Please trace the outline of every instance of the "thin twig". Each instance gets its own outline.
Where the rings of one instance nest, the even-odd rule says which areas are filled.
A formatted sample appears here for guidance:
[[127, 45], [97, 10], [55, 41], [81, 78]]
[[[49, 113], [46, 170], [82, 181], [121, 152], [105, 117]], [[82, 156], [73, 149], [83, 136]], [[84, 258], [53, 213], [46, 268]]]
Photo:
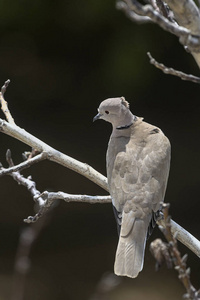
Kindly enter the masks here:
[[183, 284], [187, 292], [188, 293], [184, 295], [184, 298], [192, 300], [199, 300], [200, 298], [200, 292], [195, 289], [190, 280], [190, 268], [187, 268], [186, 262], [187, 258], [187, 254], [182, 257], [178, 249], [177, 241], [173, 234], [172, 235], [171, 226], [171, 219], [169, 215], [169, 204], [164, 204], [163, 207], [163, 211], [165, 228], [162, 230], [164, 235], [168, 242], [168, 248], [174, 264], [175, 265], [175, 269], [177, 270], [179, 274], [179, 278]]
[[4, 120], [0, 119], [0, 132], [1, 132], [21, 141], [22, 142], [28, 145], [32, 148], [40, 152], [44, 152], [47, 154], [47, 158], [51, 161], [53, 161], [78, 173], [84, 176], [95, 183], [100, 186], [108, 192], [107, 178], [98, 172], [93, 168], [85, 163], [83, 163], [73, 158], [58, 151], [29, 133], [23, 129], [15, 125], [9, 123]]
[[[111, 197], [109, 196], [99, 196], [79, 195], [75, 195], [69, 194], [62, 192], [50, 192], [46, 191], [39, 195], [39, 196], [43, 201], [38, 213], [34, 216], [30, 216], [24, 221], [29, 223], [37, 221], [49, 208], [53, 203], [54, 201], [58, 199], [63, 200], [67, 202], [81, 202], [93, 204], [96, 203], [111, 203]], [[200, 241], [199, 241], [187, 231], [175, 222], [176, 221], [171, 220], [171, 228], [173, 235], [175, 235], [177, 239], [193, 252], [199, 257], [200, 257]], [[157, 221], [158, 225], [165, 227], [165, 223], [163, 219], [161, 219]]]
[[21, 171], [22, 170], [28, 168], [34, 164], [46, 159], [47, 157], [47, 155], [44, 151], [36, 156], [25, 161], [17, 165], [13, 165], [8, 168], [1, 168], [0, 171], [0, 177], [5, 175], [9, 175], [13, 172]]
[[[80, 195], [70, 194], [59, 191], [60, 192], [51, 192], [45, 191], [41, 194], [37, 196], [43, 200], [43, 202], [38, 212], [35, 216], [30, 216], [26, 219], [23, 221], [27, 223], [31, 223], [35, 222], [45, 214], [56, 200], [63, 200], [67, 202], [82, 202], [91, 204], [95, 204], [97, 203], [102, 204], [109, 203], [111, 202], [111, 198], [108, 194], [108, 196], [100, 196]], [[37, 201], [37, 197], [35, 197], [35, 201]]]
[[157, 68], [161, 70], [166, 74], [168, 74], [179, 77], [180, 78], [183, 80], [185, 80], [200, 84], [200, 77], [197, 77], [193, 75], [184, 73], [180, 71], [174, 70], [176, 69], [166, 67], [164, 64], [158, 63], [151, 55], [149, 51], [147, 54], [150, 60], [150, 63], [154, 65]]
[[[26, 178], [18, 171], [10, 173], [9, 174], [17, 183], [26, 187], [33, 197], [33, 200], [38, 203], [39, 206], [43, 206], [44, 205], [44, 201], [40, 196], [41, 193], [40, 192], [36, 187], [36, 183], [32, 180], [31, 176], [29, 176]], [[6, 155], [6, 159], [10, 167], [10, 168], [14, 168], [14, 164], [11, 156], [11, 152], [8, 148]]]
[[59, 191], [60, 192], [51, 192], [45, 191], [39, 196], [45, 201], [48, 203], [50, 203], [58, 199], [63, 200], [67, 202], [86, 202], [92, 204], [100, 203], [99, 204], [111, 203], [111, 199], [112, 200], [110, 195], [106, 196], [98, 196], [80, 195], [70, 194]]
[[10, 82], [10, 80], [7, 80], [4, 84], [1, 89], [0, 96], [0, 98], [1, 108], [7, 120], [10, 124], [15, 124], [14, 120], [8, 108], [8, 105], [4, 98], [4, 95], [8, 86]]
[[119, 10], [123, 11], [125, 14], [130, 20], [135, 22], [139, 24], [152, 23], [151, 17], [150, 19], [148, 16], [141, 16], [137, 14], [133, 11], [131, 11], [127, 5], [127, 4], [122, 1], [117, 1], [116, 4], [116, 8]]
[[[178, 240], [188, 248], [199, 257], [200, 257], [200, 241], [197, 239], [181, 226], [171, 219], [170, 222], [172, 235], [173, 234], [176, 238]], [[158, 219], [157, 224], [160, 226], [165, 227], [166, 226], [163, 218], [159, 220]]]
[[43, 204], [43, 200], [40, 196], [41, 193], [40, 192], [36, 187], [36, 183], [33, 181], [31, 176], [29, 176], [26, 178], [21, 174], [18, 172], [12, 172], [10, 175], [17, 183], [26, 187], [29, 192], [30, 192], [32, 196], [34, 201], [37, 202], [41, 207], [44, 203]]

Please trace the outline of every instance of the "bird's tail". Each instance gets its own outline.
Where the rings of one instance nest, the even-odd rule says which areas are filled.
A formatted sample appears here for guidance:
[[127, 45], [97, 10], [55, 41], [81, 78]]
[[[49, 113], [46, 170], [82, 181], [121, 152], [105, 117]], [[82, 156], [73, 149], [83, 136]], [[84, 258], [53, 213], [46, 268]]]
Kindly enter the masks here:
[[133, 278], [137, 277], [139, 272], [143, 269], [144, 255], [145, 248], [146, 242], [147, 230], [148, 226], [146, 220], [135, 219], [132, 226], [130, 231], [125, 236], [123, 233], [123, 223], [122, 228], [120, 235], [119, 241], [116, 254], [114, 270], [116, 275], [123, 276], [127, 276]]

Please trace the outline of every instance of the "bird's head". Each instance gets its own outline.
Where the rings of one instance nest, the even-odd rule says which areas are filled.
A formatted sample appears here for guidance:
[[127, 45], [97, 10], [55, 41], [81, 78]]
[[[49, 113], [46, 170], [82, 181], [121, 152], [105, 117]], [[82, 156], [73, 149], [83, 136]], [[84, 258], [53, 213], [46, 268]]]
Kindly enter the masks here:
[[116, 98], [109, 98], [103, 101], [100, 105], [98, 109], [98, 114], [93, 118], [93, 122], [99, 119], [102, 119], [108, 122], [112, 123], [113, 127], [119, 127], [129, 125], [133, 120], [133, 116], [129, 109], [129, 104], [125, 99], [124, 97], [120, 97]]

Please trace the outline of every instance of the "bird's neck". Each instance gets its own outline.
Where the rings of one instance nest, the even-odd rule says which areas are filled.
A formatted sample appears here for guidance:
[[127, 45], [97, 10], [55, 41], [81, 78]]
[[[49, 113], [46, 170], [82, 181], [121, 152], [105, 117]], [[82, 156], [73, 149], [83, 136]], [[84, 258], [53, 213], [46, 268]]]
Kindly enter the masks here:
[[116, 121], [118, 122], [113, 123], [113, 129], [112, 136], [116, 137], [119, 136], [129, 136], [130, 134], [130, 129], [132, 125], [133, 125], [137, 118], [136, 116], [135, 116], [128, 110], [126, 114], [124, 114], [124, 116], [120, 118], [121, 119]]

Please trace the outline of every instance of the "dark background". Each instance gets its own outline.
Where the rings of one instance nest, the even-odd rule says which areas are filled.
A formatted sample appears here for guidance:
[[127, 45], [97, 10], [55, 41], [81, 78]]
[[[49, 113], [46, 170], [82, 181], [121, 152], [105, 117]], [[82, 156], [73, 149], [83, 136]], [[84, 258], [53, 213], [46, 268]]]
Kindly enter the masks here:
[[[200, 121], [199, 86], [164, 74], [150, 65], [146, 54], [149, 50], [155, 58], [169, 66], [198, 75], [198, 69], [191, 55], [186, 53], [175, 37], [163, 31], [155, 25], [136, 25], [126, 18], [124, 14], [116, 9], [114, 0], [104, 1], [66, 1], [62, 0], [52, 1], [19, 1], [7, 0], [0, 3], [0, 86], [9, 78], [11, 83], [5, 95], [16, 124], [57, 149], [83, 162], [87, 163], [105, 175], [105, 155], [111, 127], [108, 123], [100, 121], [93, 124], [92, 119], [100, 102], [109, 97], [125, 96], [130, 103], [132, 112], [138, 116], [143, 116], [147, 122], [160, 126], [172, 143], [172, 161], [169, 182], [165, 201], [171, 203], [170, 212], [173, 219], [200, 239], [199, 218]], [[112, 210], [111, 204], [95, 205], [75, 203], [69, 204], [61, 201], [50, 214], [45, 226], [31, 249], [30, 258], [31, 266], [26, 279], [24, 299], [34, 300], [93, 299], [99, 281], [105, 272], [112, 272], [118, 236]], [[34, 203], [28, 191], [23, 187], [18, 185], [9, 175], [0, 179], [1, 198], [0, 211], [0, 300], [10, 299], [13, 289], [13, 278], [15, 258], [20, 234], [27, 226], [22, 219], [34, 214]], [[181, 299], [184, 290], [179, 282], [175, 271], [162, 266], [160, 271], [156, 273], [154, 269], [154, 258], [149, 254], [149, 240], [147, 245], [144, 269], [137, 279], [124, 278], [118, 286], [106, 296], [108, 300], [153, 299]], [[52, 162], [41, 162], [22, 173], [27, 176], [31, 174], [41, 192], [45, 190], [60, 191], [78, 194], [105, 195], [103, 190], [83, 177]], [[5, 155], [7, 148], [11, 149], [15, 164], [21, 162], [21, 153], [30, 150], [29, 147], [5, 135], [0, 134], [0, 162], [6, 167]], [[191, 251], [180, 245], [181, 252], [189, 254], [188, 264], [192, 270], [191, 278], [194, 285], [199, 288], [200, 265], [199, 260]], [[162, 235], [157, 228], [150, 239], [152, 240]], [[1, 111], [1, 118], [5, 118]]]

